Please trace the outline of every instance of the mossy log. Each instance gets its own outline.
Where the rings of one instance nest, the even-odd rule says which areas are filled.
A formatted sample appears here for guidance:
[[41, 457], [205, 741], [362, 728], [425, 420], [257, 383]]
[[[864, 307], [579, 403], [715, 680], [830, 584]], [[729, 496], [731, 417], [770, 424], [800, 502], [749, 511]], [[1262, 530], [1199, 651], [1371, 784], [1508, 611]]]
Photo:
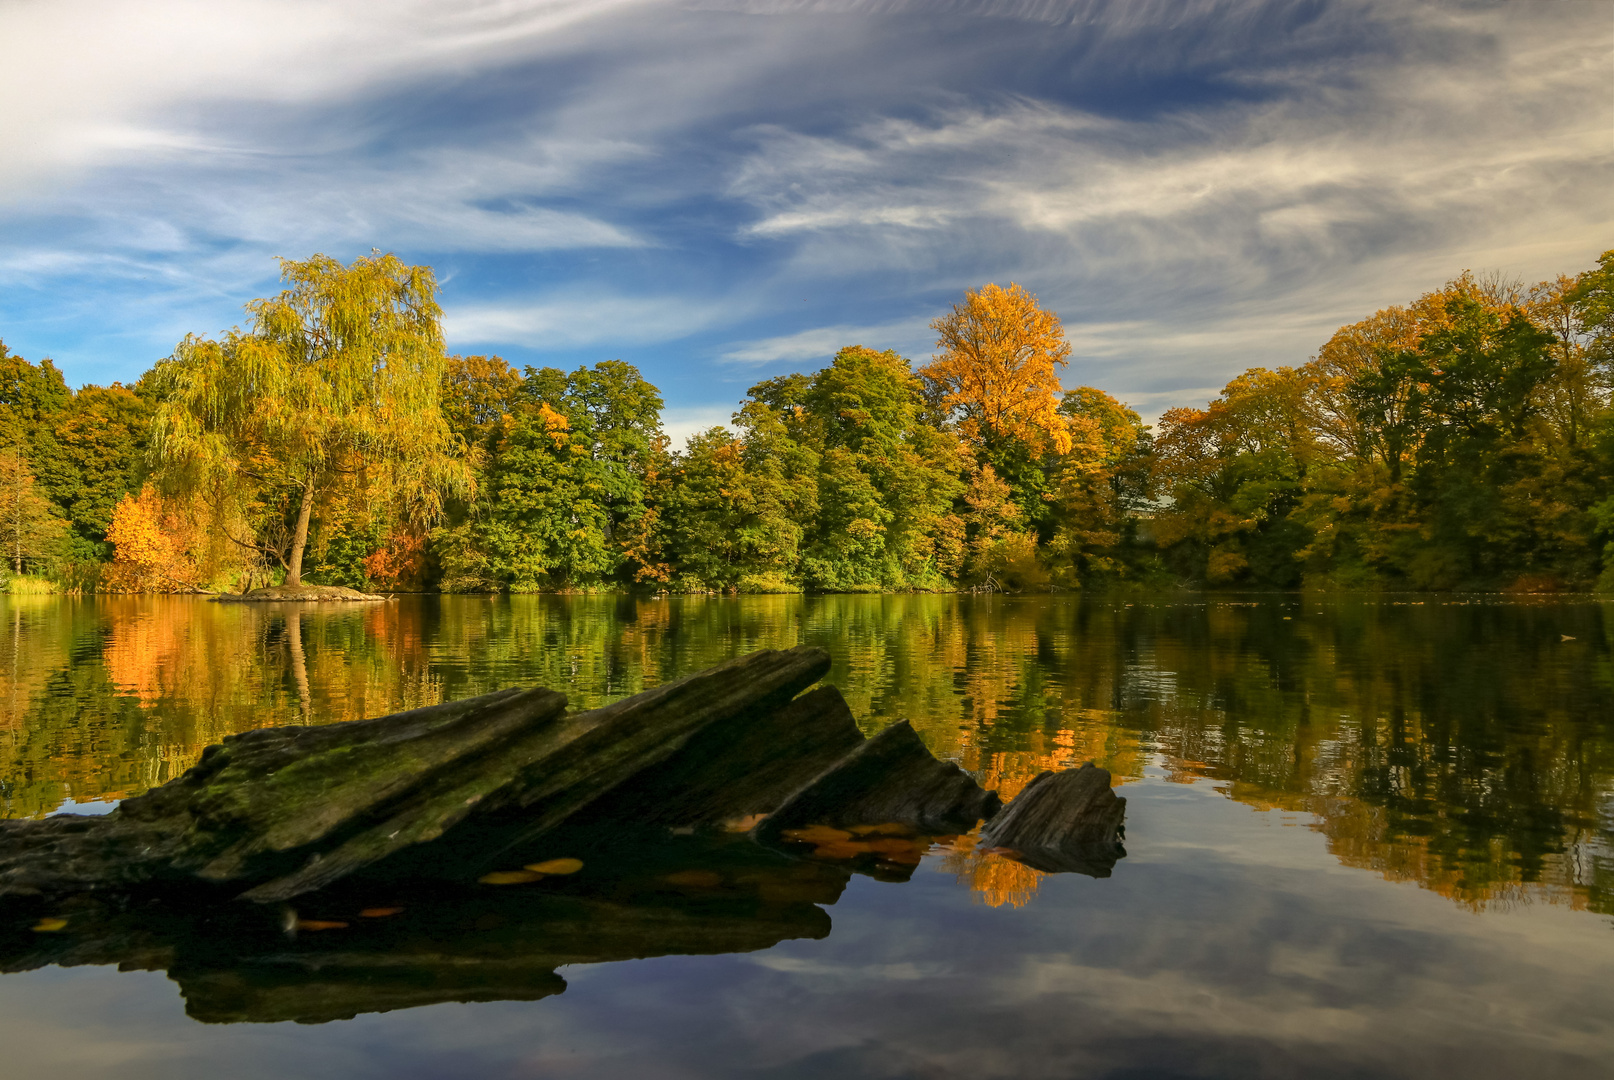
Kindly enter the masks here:
[[590, 712], [566, 716], [564, 695], [543, 689], [502, 691], [469, 700], [368, 720], [314, 727], [265, 729], [233, 736], [210, 748], [187, 774], [102, 816], [0, 822], [0, 895], [53, 894], [183, 881], [228, 887], [251, 901], [274, 902], [317, 889], [412, 846], [434, 841], [469, 817], [497, 814], [519, 818], [518, 840], [531, 841], [677, 753], [699, 732], [717, 723], [745, 723], [775, 714], [827, 671], [829, 659], [820, 649], [757, 652]]
[[1119, 836], [1127, 801], [1113, 793], [1110, 772], [1089, 762], [1078, 769], [1038, 774], [981, 832], [980, 846], [1001, 849], [1018, 861], [1044, 872], [1075, 872], [1105, 878], [1123, 854]]

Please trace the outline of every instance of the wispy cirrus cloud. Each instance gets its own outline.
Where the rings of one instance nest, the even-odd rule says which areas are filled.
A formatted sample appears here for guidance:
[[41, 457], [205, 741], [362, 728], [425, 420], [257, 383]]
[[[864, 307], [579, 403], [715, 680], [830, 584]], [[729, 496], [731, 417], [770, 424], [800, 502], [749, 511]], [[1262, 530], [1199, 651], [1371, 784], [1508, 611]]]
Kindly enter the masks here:
[[814, 328], [735, 344], [718, 354], [720, 359], [731, 364], [759, 365], [790, 361], [817, 360], [826, 361], [841, 348], [852, 345], [864, 345], [874, 349], [908, 348], [933, 336], [925, 319], [913, 319], [872, 326], [838, 325]]
[[721, 315], [710, 306], [679, 297], [632, 297], [601, 295], [590, 292], [575, 292], [568, 294], [548, 294], [528, 300], [505, 300], [495, 303], [454, 306], [445, 310], [444, 331], [453, 348], [481, 345], [518, 345], [538, 349], [561, 349], [612, 342], [640, 343], [668, 341], [686, 337], [712, 325]]
[[273, 257], [389, 250], [438, 267], [455, 347], [500, 348], [521, 362], [578, 362], [629, 354], [685, 408], [729, 409], [739, 369], [817, 365], [845, 343], [927, 352], [926, 323], [969, 286], [1016, 279], [1062, 315], [1077, 349], [1068, 378], [1169, 405], [1193, 399], [1248, 364], [1300, 363], [1336, 327], [1472, 267], [1531, 277], [1581, 268], [1614, 239], [1605, 178], [1614, 162], [1614, 30], [1597, 4], [1462, 5], [1382, 0], [1096, 0], [629, 2], [408, 0], [378, 20], [371, 5], [311, 0], [19, 0], [0, 12], [0, 331], [12, 348], [57, 355], [73, 378], [132, 377], [186, 329], [213, 331], [238, 320], [242, 301], [276, 287]]

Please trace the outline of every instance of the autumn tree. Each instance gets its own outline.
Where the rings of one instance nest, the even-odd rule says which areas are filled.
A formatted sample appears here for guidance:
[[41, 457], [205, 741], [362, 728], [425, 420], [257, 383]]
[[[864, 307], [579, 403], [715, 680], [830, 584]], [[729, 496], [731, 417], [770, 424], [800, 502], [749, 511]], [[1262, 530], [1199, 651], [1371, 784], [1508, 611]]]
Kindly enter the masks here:
[[1057, 583], [1072, 588], [1094, 578], [1123, 576], [1139, 568], [1128, 564], [1126, 548], [1134, 539], [1136, 513], [1149, 507], [1153, 484], [1151, 472], [1152, 439], [1139, 414], [1104, 391], [1091, 387], [1080, 387], [1065, 393], [1058, 410], [1069, 426], [1072, 448], [1053, 462], [1052, 505], [1053, 528], [1044, 549]]
[[230, 535], [243, 548], [265, 553], [286, 568], [286, 584], [300, 584], [311, 530], [334, 499], [361, 482], [376, 507], [399, 516], [429, 519], [439, 511], [444, 494], [468, 488], [471, 479], [440, 408], [445, 361], [435, 280], [429, 268], [405, 265], [393, 255], [373, 254], [345, 266], [327, 255], [281, 263], [284, 292], [248, 303], [248, 328], [232, 330], [219, 341], [188, 335], [151, 375], [158, 401], [152, 436], [154, 460], [167, 483], [204, 492], [223, 524], [232, 508], [244, 509], [256, 526], [249, 535]]
[[1070, 349], [1056, 314], [1041, 307], [1034, 296], [1013, 282], [1006, 290], [990, 282], [978, 291], [967, 291], [964, 300], [930, 325], [937, 332], [937, 354], [919, 373], [938, 409], [953, 421], [981, 464], [989, 464], [1009, 486], [1028, 523], [1037, 524], [1046, 517], [1046, 455], [1067, 453], [1071, 445], [1068, 426], [1058, 412], [1061, 389], [1057, 371], [1066, 365]]
[[191, 551], [192, 529], [176, 528], [179, 523], [159, 492], [149, 483], [137, 494], [125, 494], [113, 509], [105, 536], [114, 548], [114, 558], [106, 581], [117, 591], [144, 592], [188, 591], [198, 584], [199, 573]]
[[37, 484], [30, 463], [19, 445], [13, 443], [10, 447], [0, 448], [0, 548], [13, 573], [36, 572], [61, 554], [67, 531], [67, 524]]
[[1288, 587], [1300, 584], [1302, 569], [1295, 556], [1311, 537], [1304, 524], [1293, 513], [1303, 500], [1318, 466], [1331, 459], [1332, 453], [1311, 423], [1308, 404], [1315, 376], [1304, 370], [1255, 368], [1233, 379], [1206, 409], [1178, 408], [1161, 416], [1159, 436], [1153, 442], [1155, 483], [1173, 502], [1155, 518], [1155, 532], [1164, 546], [1174, 549], [1179, 568], [1217, 584], [1253, 578], [1259, 584]]

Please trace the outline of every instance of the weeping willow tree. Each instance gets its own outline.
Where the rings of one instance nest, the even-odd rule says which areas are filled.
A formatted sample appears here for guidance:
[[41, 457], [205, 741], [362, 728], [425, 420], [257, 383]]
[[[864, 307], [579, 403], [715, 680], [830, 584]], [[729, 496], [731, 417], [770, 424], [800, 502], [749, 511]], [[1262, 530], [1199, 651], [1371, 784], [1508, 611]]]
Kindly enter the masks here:
[[422, 524], [436, 517], [446, 494], [467, 492], [472, 480], [439, 404], [445, 359], [435, 281], [429, 267], [407, 266], [391, 254], [376, 253], [347, 265], [321, 254], [304, 261], [281, 260], [284, 292], [247, 304], [248, 325], [216, 340], [188, 335], [152, 373], [160, 403], [153, 421], [152, 455], [157, 471], [168, 487], [197, 494], [212, 508], [213, 522], [240, 548], [269, 557], [286, 568], [286, 585], [299, 585], [310, 532], [325, 513], [361, 501], [376, 511]]

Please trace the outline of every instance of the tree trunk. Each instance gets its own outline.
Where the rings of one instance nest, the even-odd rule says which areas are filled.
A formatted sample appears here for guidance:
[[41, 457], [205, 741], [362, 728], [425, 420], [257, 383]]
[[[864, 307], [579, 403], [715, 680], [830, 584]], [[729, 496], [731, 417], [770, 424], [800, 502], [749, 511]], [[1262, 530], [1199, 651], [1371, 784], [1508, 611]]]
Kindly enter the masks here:
[[305, 482], [296, 528], [293, 536], [285, 584], [289, 586], [300, 586], [303, 558], [306, 547], [315, 491], [311, 475]]

